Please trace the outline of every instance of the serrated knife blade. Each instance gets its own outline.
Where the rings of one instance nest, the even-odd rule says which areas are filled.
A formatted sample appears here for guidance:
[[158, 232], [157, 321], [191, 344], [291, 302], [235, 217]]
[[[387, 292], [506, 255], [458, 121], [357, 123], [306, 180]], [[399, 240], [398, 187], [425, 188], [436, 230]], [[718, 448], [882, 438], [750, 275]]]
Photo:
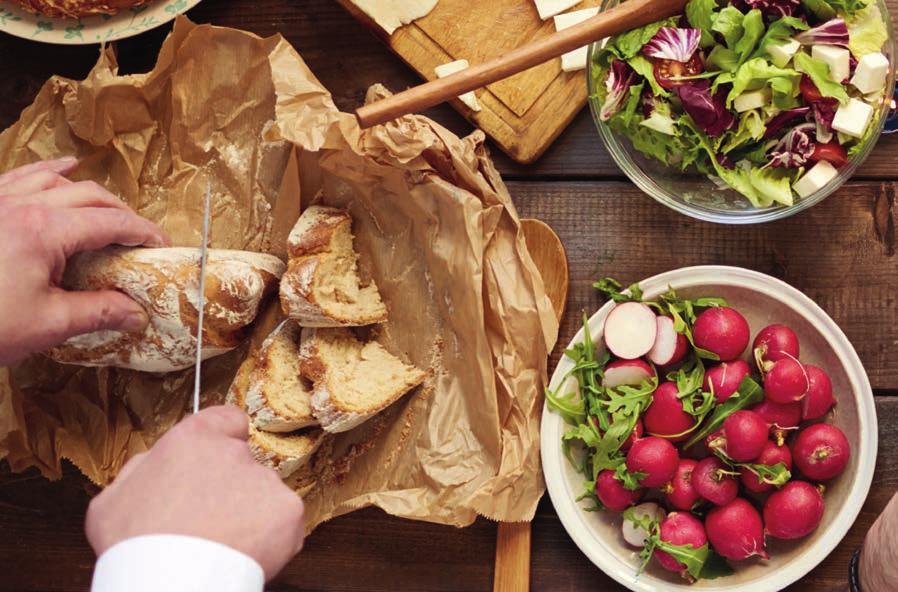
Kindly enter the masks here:
[[210, 219], [211, 183], [207, 183], [205, 194], [202, 234], [202, 243], [200, 248], [199, 277], [198, 311], [196, 341], [197, 342], [196, 351], [193, 401], [193, 414], [198, 413], [200, 406], [201, 371], [203, 344], [202, 343], [205, 300], [205, 279]]

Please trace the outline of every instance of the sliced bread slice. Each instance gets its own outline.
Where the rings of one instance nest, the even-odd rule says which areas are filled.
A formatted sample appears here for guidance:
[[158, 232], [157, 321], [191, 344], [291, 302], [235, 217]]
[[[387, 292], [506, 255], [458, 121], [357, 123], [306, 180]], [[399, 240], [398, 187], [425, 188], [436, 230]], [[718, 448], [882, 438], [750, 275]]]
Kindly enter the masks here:
[[288, 432], [318, 424], [311, 410], [311, 387], [300, 375], [299, 340], [301, 331], [294, 321], [287, 319], [280, 324], [264, 341], [257, 355], [255, 364], [249, 378], [244, 404], [254, 426], [261, 430], [271, 432]]
[[425, 380], [426, 372], [404, 362], [385, 349], [381, 344], [374, 341], [365, 343], [358, 340], [349, 329], [303, 329], [301, 342], [302, 374], [314, 383], [313, 393], [311, 399], [313, 411], [324, 430], [333, 433], [343, 432], [354, 428], [381, 411]]
[[288, 237], [288, 268], [280, 283], [280, 298], [283, 311], [289, 317], [296, 319], [301, 326], [318, 327], [362, 326], [386, 321], [387, 312], [374, 281], [363, 285], [358, 270], [358, 255], [353, 248], [352, 219], [346, 211], [322, 206], [311, 206], [304, 211]]
[[[322, 429], [312, 428], [299, 432], [284, 434], [263, 432], [250, 423], [248, 442], [251, 451], [257, 462], [275, 470], [283, 480], [306, 464], [325, 439], [326, 434]], [[256, 364], [256, 356], [249, 355], [244, 361], [237, 373], [227, 395], [226, 402], [244, 408], [250, 379]]]

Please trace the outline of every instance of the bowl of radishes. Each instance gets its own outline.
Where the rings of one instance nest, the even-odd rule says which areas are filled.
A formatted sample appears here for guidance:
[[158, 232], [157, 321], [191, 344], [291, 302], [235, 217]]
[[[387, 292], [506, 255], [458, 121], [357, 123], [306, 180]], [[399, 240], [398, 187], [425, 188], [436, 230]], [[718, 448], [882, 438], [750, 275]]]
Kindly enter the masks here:
[[594, 564], [631, 590], [685, 589], [779, 591], [807, 573], [832, 551], [856, 519], [872, 481], [877, 449], [876, 415], [871, 387], [856, 352], [833, 320], [804, 294], [777, 279], [745, 269], [715, 266], [676, 269], [623, 289], [611, 279], [595, 283], [611, 300], [590, 318], [568, 346], [549, 383], [541, 428], [543, 470], [552, 502], [569, 535]]

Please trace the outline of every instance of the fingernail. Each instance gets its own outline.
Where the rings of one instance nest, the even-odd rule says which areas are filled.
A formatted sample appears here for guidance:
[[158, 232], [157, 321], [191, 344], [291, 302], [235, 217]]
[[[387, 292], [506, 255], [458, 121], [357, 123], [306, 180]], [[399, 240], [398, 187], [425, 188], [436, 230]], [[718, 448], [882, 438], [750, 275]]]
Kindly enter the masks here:
[[76, 157], [72, 156], [65, 156], [58, 159], [58, 161], [62, 164], [70, 165], [74, 165], [78, 163], [78, 159]]
[[144, 330], [148, 324], [149, 320], [148, 315], [141, 309], [128, 314], [123, 321], [121, 327], [124, 332], [138, 332]]

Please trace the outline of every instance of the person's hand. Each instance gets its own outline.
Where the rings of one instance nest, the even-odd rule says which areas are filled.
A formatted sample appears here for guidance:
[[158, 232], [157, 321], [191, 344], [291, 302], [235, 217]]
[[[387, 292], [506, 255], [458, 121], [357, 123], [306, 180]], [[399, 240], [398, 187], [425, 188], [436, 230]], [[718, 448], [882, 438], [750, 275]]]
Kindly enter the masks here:
[[27, 165], [0, 175], [0, 323], [0, 365], [6, 366], [56, 345], [75, 335], [101, 330], [141, 331], [148, 322], [146, 313], [141, 306], [125, 295], [116, 291], [68, 292], [59, 287], [67, 258], [80, 251], [100, 249], [110, 244], [164, 246], [168, 239], [158, 226], [136, 214], [122, 200], [92, 181], [71, 182], [64, 177], [78, 165], [73, 157]]
[[898, 495], [896, 493], [866, 535], [861, 553], [859, 567], [859, 574], [861, 589], [865, 592], [893, 592], [898, 589]]
[[235, 406], [220, 406], [206, 409], [182, 421], [161, 438], [149, 452], [134, 457], [125, 465], [112, 484], [92, 500], [87, 512], [86, 531], [88, 540], [98, 556], [116, 543], [139, 535], [156, 534], [190, 535], [222, 543], [253, 558], [263, 567], [267, 580], [276, 575], [301, 548], [305, 536], [302, 500], [283, 483], [274, 471], [255, 463], [247, 443], [248, 417]]

